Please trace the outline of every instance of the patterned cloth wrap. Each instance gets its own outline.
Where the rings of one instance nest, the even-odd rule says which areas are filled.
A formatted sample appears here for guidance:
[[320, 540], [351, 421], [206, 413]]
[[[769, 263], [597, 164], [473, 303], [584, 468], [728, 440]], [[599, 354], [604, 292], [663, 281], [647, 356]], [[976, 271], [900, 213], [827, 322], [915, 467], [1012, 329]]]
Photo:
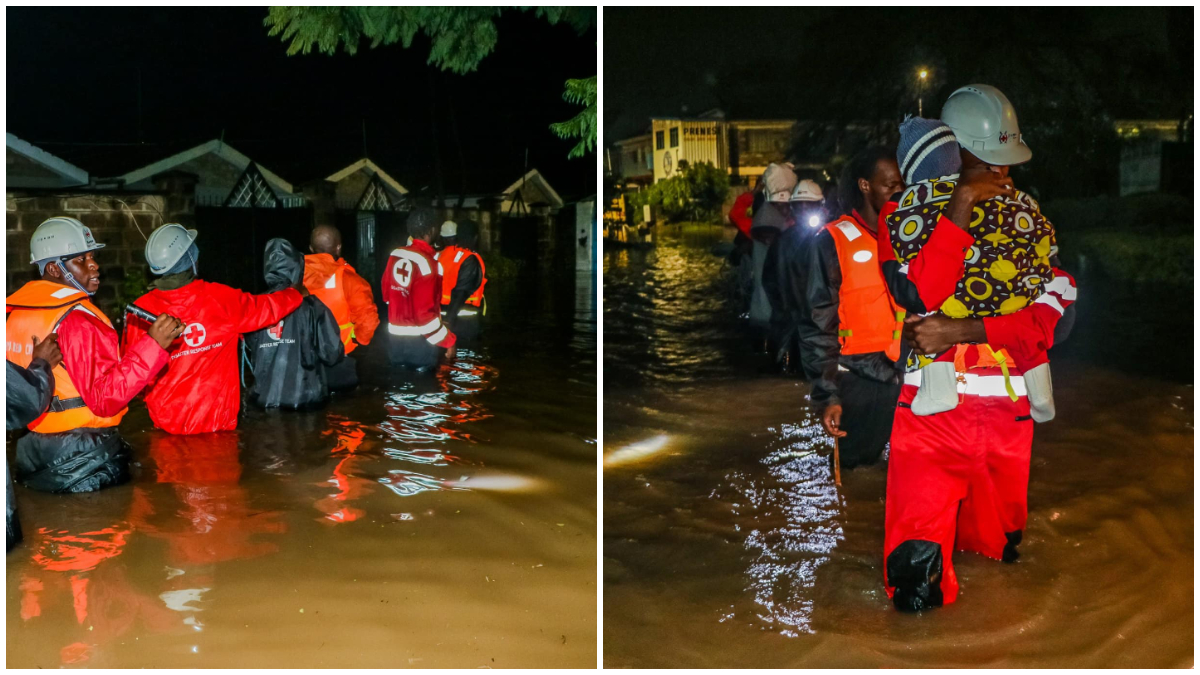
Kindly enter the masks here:
[[[1027, 194], [1018, 190], [1013, 198], [1004, 197], [980, 203], [974, 209], [968, 232], [976, 239], [966, 254], [965, 272], [951, 297], [946, 300], [937, 311], [952, 318], [981, 317], [1010, 314], [1037, 300], [1053, 276], [1050, 258], [1058, 251], [1053, 226], [1041, 213], [1037, 201]], [[957, 175], [912, 184], [901, 195], [897, 209], [886, 218], [886, 227], [897, 258], [902, 266], [911, 261], [923, 247], [953, 193]], [[906, 367], [910, 372], [936, 360], [937, 355], [921, 355], [911, 354]]]

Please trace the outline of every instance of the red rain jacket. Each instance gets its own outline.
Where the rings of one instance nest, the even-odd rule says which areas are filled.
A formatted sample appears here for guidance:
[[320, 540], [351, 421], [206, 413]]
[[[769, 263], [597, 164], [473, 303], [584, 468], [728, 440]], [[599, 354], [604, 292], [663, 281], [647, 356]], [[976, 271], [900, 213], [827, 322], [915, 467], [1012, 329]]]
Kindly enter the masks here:
[[128, 404], [168, 362], [168, 353], [162, 349], [154, 339], [145, 334], [121, 356], [116, 331], [99, 319], [81, 311], [72, 311], [57, 328], [58, 343], [63, 356], [63, 365], [71, 375], [71, 380], [91, 412], [99, 417], [111, 417], [123, 411]]
[[439, 347], [448, 348], [455, 346], [456, 338], [441, 321], [441, 306], [442, 280], [439, 272], [434, 249], [425, 241], [415, 240], [411, 245], [394, 250], [389, 257], [381, 283], [384, 299], [388, 306], [388, 333], [398, 336], [420, 337]]
[[[173, 434], [192, 434], [236, 429], [240, 403], [240, 388], [238, 366], [238, 339], [240, 335], [272, 325], [295, 310], [303, 299], [300, 293], [290, 288], [274, 293], [256, 296], [221, 284], [195, 280], [180, 288], [172, 290], [153, 290], [137, 300], [136, 304], [152, 314], [168, 313], [181, 319], [187, 325], [184, 333], [167, 350], [170, 357], [169, 366], [149, 385], [145, 398], [150, 416], [155, 426]], [[149, 327], [145, 321], [128, 316], [124, 344], [133, 344]]]

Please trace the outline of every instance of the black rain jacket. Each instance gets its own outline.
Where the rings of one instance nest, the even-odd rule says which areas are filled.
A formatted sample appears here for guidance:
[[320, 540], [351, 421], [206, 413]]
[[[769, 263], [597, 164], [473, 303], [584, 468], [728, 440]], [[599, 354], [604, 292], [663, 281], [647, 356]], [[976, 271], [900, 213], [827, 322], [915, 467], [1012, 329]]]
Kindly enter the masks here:
[[[288, 408], [299, 409], [317, 407], [329, 400], [329, 390], [324, 366], [334, 366], [345, 357], [339, 327], [330, 310], [316, 296], [306, 296], [298, 308], [275, 325], [248, 334], [245, 339], [255, 382], [247, 389], [251, 402], [262, 408]], [[303, 280], [304, 258], [286, 239], [276, 238], [267, 242], [264, 259], [264, 275], [270, 292], [298, 285]]]

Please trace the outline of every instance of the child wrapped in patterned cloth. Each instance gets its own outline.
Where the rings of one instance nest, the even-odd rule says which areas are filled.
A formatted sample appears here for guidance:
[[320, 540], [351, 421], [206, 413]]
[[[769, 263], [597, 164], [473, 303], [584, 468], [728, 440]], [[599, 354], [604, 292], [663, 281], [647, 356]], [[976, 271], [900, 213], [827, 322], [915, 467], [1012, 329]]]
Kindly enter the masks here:
[[[1054, 276], [1051, 259], [1057, 252], [1054, 228], [1041, 213], [1037, 201], [1018, 189], [1013, 198], [1001, 197], [977, 204], [967, 231], [975, 240], [966, 255], [964, 274], [949, 297], [936, 297], [928, 306], [951, 318], [983, 317], [1015, 313], [1038, 299]], [[915, 258], [927, 240], [952, 195], [962, 165], [959, 146], [951, 129], [936, 119], [908, 118], [900, 126], [901, 139], [896, 155], [907, 186], [892, 210], [885, 208], [881, 217], [897, 261], [904, 267]], [[953, 409], [958, 404], [957, 382], [963, 370], [960, 345], [956, 352], [933, 355], [909, 354], [907, 371], [922, 370], [921, 386], [912, 404], [912, 413], [923, 416]], [[1010, 397], [1017, 398], [1006, 376], [1010, 356], [1022, 367], [1034, 418], [1042, 422], [1054, 417], [1046, 352], [1010, 355], [1004, 350], [990, 353], [996, 364], [1004, 370]]]

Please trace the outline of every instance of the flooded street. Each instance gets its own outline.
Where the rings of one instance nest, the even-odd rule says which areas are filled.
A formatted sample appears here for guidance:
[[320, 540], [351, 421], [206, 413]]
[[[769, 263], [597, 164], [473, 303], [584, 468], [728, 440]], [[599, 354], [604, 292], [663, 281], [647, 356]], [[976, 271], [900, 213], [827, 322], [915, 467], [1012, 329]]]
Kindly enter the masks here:
[[89, 495], [50, 495], [17, 489], [25, 541], [7, 555], [7, 663], [9, 667], [593, 667], [596, 661], [596, 320], [593, 279], [568, 275], [488, 283], [488, 324], [481, 345], [459, 350], [456, 367], [423, 376], [390, 369], [386, 355], [386, 330], [356, 354], [363, 385], [317, 412], [293, 413], [245, 409], [237, 432], [180, 437], [152, 430], [144, 405], [137, 401], [120, 427], [139, 465], [133, 483]]
[[[736, 308], [734, 271], [711, 249], [733, 235], [720, 227], [682, 226], [660, 232], [656, 250], [605, 250], [604, 662], [606, 667], [1154, 667], [1191, 665], [1193, 648], [1193, 396], [1190, 340], [1163, 347], [1162, 335], [1191, 334], [1191, 296], [1168, 311], [1098, 290], [1082, 278], [1078, 318], [1071, 340], [1052, 351], [1058, 418], [1036, 428], [1029, 491], [1029, 521], [1018, 564], [1007, 565], [976, 555], [954, 554], [961, 588], [957, 603], [918, 616], [895, 612], [882, 586], [882, 559], [886, 463], [842, 473], [842, 488], [833, 486], [829, 441], [808, 409], [806, 382], [765, 372], [765, 357], [755, 356]], [[1141, 313], [1110, 321], [1099, 313], [1101, 298], [1115, 309], [1141, 307]], [[1157, 369], [1138, 362], [1137, 354], [1167, 350], [1152, 357]]]

